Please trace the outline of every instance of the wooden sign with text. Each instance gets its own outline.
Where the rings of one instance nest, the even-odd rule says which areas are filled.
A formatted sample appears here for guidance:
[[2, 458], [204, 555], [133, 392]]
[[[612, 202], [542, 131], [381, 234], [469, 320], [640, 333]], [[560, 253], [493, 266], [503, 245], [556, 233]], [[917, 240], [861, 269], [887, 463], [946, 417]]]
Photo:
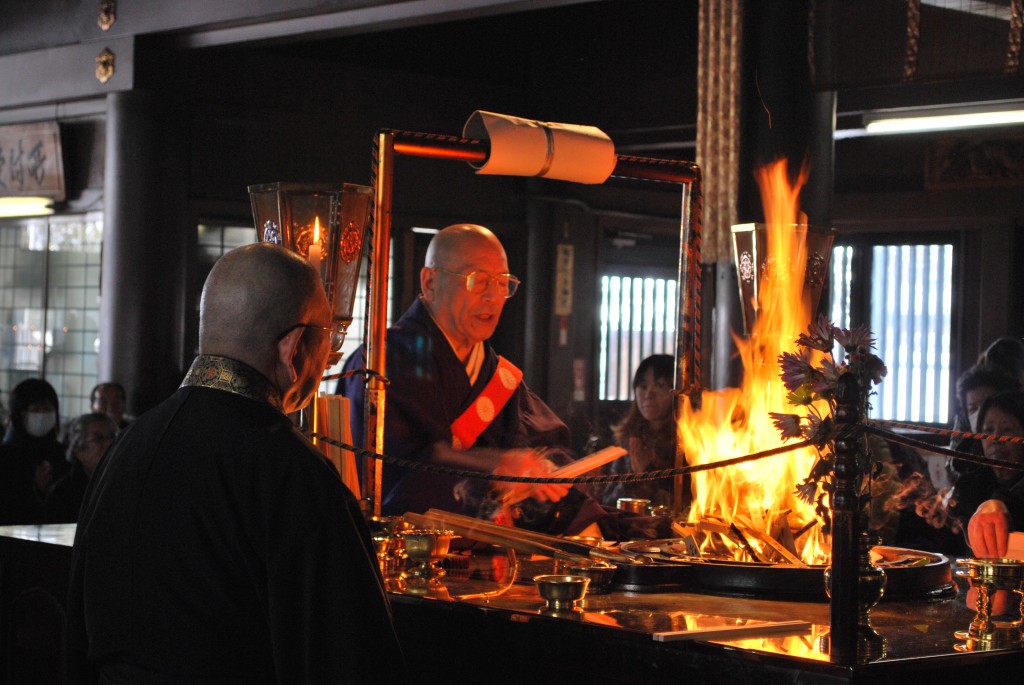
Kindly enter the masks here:
[[65, 200], [65, 185], [59, 126], [55, 121], [29, 124], [0, 126], [0, 196], [42, 196], [58, 201]]

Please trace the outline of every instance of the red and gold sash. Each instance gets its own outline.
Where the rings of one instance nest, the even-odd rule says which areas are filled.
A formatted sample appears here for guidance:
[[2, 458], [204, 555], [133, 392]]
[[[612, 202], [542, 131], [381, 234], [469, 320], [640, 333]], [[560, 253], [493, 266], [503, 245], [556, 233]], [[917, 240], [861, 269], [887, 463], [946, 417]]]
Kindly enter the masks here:
[[466, 450], [473, 446], [479, 436], [501, 411], [512, 396], [522, 380], [522, 371], [503, 357], [499, 356], [496, 370], [481, 393], [462, 414], [451, 425], [453, 449]]

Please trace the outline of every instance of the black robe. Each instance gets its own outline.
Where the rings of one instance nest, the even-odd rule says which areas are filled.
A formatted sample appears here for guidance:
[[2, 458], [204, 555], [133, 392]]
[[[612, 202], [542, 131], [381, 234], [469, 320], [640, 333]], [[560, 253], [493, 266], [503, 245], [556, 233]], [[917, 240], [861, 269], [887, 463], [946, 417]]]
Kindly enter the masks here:
[[273, 406], [234, 393], [202, 387], [182, 387], [170, 398], [132, 424], [107, 453], [90, 482], [76, 535], [68, 609], [69, 682], [121, 677], [124, 682], [226, 682], [339, 683], [404, 682], [404, 663], [391, 622], [391, 615], [367, 529], [356, 502], [328, 461]]
[[[481, 393], [497, 367], [497, 355], [489, 344], [477, 382], [471, 386], [465, 368], [422, 303], [417, 300], [388, 332], [386, 348], [386, 375], [388, 382], [385, 406], [384, 454], [414, 461], [430, 462], [435, 442], [452, 443], [451, 425]], [[548, 448], [548, 457], [557, 463], [571, 462], [571, 434], [565, 424], [523, 381], [497, 416], [479, 436], [474, 446], [506, 449], [540, 447]], [[382, 513], [396, 515], [435, 508], [478, 516], [483, 494], [491, 486], [486, 482], [384, 464], [382, 482]], [[598, 503], [574, 489], [552, 513], [531, 500], [526, 501], [539, 507], [537, 527], [553, 532], [576, 532], [604, 515]], [[339, 393], [350, 398], [352, 437], [355, 445], [364, 445], [364, 408], [365, 386], [361, 375], [353, 375], [339, 383]], [[361, 369], [365, 363], [362, 349], [346, 360], [345, 371]], [[455, 489], [458, 484], [461, 499], [456, 499]]]

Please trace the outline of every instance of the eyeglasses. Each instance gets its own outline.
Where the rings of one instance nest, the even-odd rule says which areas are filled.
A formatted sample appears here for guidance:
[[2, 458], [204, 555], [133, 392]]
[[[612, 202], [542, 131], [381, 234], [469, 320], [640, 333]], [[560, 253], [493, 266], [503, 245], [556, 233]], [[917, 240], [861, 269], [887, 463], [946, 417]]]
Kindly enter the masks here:
[[280, 340], [297, 328], [301, 327], [322, 330], [328, 332], [330, 344], [330, 351], [333, 353], [339, 353], [345, 340], [346, 334], [342, 324], [338, 322], [334, 322], [331, 326], [326, 327], [310, 323], [298, 323], [293, 325], [278, 336], [276, 340]]
[[94, 434], [87, 434], [83, 439], [84, 442], [89, 443], [108, 443], [112, 442], [116, 437], [112, 434], [108, 435]]
[[465, 279], [467, 291], [476, 294], [485, 293], [493, 282], [506, 299], [511, 298], [517, 290], [521, 280], [509, 273], [489, 274], [483, 271], [474, 271], [468, 274], [457, 273], [440, 267], [429, 267], [435, 270]]

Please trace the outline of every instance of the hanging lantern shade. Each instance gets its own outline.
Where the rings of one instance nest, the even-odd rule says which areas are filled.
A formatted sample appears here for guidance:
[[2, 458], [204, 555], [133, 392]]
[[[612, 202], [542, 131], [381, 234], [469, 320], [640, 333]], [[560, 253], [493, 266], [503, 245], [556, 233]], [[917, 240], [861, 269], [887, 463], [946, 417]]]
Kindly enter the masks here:
[[301, 183], [280, 182], [248, 186], [258, 240], [282, 245], [306, 258], [319, 271], [333, 314], [333, 320], [345, 333], [352, 320], [352, 312], [371, 213], [373, 192], [370, 187], [351, 184]]

